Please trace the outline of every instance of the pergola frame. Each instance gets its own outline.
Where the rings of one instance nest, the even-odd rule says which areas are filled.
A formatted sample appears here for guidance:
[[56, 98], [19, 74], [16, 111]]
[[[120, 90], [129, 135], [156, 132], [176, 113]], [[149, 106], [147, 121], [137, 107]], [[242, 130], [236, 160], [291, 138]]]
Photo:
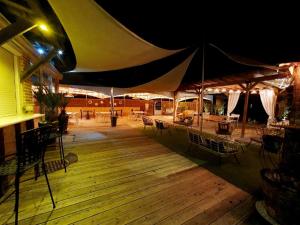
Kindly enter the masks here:
[[[244, 91], [245, 95], [244, 107], [242, 121], [241, 137], [243, 138], [245, 134], [245, 131], [247, 119], [249, 96], [250, 92], [257, 84], [262, 83], [266, 81], [284, 78], [291, 76], [290, 72], [288, 71], [288, 67], [282, 67], [280, 71], [266, 70], [264, 71], [269, 75], [262, 75], [262, 74], [258, 76], [253, 74], [249, 74], [233, 75], [220, 78], [213, 79], [209, 79], [202, 82], [196, 83], [189, 85], [182, 85], [178, 90], [189, 90], [193, 89], [198, 94], [200, 99], [202, 93], [201, 89], [205, 90], [207, 88], [225, 86], [233, 85], [236, 84]], [[198, 117], [197, 125], [199, 125], [199, 119]], [[197, 116], [199, 117], [199, 112]], [[200, 113], [200, 107], [199, 111]]]

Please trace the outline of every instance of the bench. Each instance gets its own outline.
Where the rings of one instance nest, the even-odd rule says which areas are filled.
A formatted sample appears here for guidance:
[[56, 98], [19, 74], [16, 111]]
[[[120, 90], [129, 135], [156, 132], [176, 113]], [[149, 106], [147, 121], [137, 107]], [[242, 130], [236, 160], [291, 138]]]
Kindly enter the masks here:
[[192, 146], [196, 146], [201, 149], [205, 151], [209, 152], [219, 157], [219, 162], [221, 163], [222, 158], [227, 157], [233, 156], [238, 163], [239, 163], [239, 161], [236, 155], [241, 152], [243, 151], [243, 147], [241, 143], [221, 138], [215, 135], [203, 132], [201, 132], [192, 128], [188, 128], [187, 130], [188, 134], [188, 139], [190, 144], [190, 148]]

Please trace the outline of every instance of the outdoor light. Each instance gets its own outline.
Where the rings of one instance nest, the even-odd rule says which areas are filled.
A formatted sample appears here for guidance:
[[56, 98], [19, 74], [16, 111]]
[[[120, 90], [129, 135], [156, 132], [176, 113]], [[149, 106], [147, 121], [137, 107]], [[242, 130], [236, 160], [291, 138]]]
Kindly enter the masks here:
[[215, 93], [219, 93], [220, 92], [218, 88], [217, 87], [214, 91]]
[[41, 55], [45, 53], [44, 49], [40, 48], [39, 49], [38, 47], [37, 52]]
[[39, 22], [37, 23], [40, 30], [45, 32], [49, 32], [49, 28], [48, 27], [45, 23], [41, 22]]
[[220, 91], [222, 92], [226, 92], [226, 89], [224, 88]]
[[208, 88], [207, 91], [210, 92], [212, 91], [212, 88]]
[[63, 54], [63, 51], [62, 50], [58, 50], [58, 54], [61, 55]]

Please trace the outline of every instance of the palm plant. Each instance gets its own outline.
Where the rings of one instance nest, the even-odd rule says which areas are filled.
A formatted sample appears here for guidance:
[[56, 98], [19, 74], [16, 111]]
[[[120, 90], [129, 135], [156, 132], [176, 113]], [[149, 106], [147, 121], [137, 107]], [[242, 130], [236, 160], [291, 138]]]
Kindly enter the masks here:
[[65, 94], [59, 93], [54, 93], [44, 84], [39, 84], [37, 90], [33, 91], [33, 94], [39, 104], [40, 108], [40, 113], [45, 113], [45, 117], [46, 121], [52, 122], [57, 120], [58, 118], [58, 108], [60, 108], [62, 113], [63, 111], [65, 114], [65, 108], [68, 103], [68, 101], [65, 96]]

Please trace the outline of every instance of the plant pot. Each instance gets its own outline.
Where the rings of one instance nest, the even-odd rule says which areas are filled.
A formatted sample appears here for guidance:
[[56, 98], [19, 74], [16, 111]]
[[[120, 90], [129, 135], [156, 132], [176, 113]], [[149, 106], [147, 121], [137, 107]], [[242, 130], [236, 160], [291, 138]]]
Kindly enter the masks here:
[[292, 186], [294, 178], [290, 177], [280, 178], [278, 178], [284, 176], [282, 175], [279, 176], [278, 172], [270, 169], [261, 169], [262, 185], [262, 191], [263, 191], [266, 208], [267, 213], [280, 224], [290, 225], [294, 225], [299, 224], [300, 218], [300, 194], [298, 189], [297, 191], [297, 186]]
[[119, 117], [115, 116], [111, 116], [111, 125], [112, 127], [116, 127], [117, 123], [117, 118]]

